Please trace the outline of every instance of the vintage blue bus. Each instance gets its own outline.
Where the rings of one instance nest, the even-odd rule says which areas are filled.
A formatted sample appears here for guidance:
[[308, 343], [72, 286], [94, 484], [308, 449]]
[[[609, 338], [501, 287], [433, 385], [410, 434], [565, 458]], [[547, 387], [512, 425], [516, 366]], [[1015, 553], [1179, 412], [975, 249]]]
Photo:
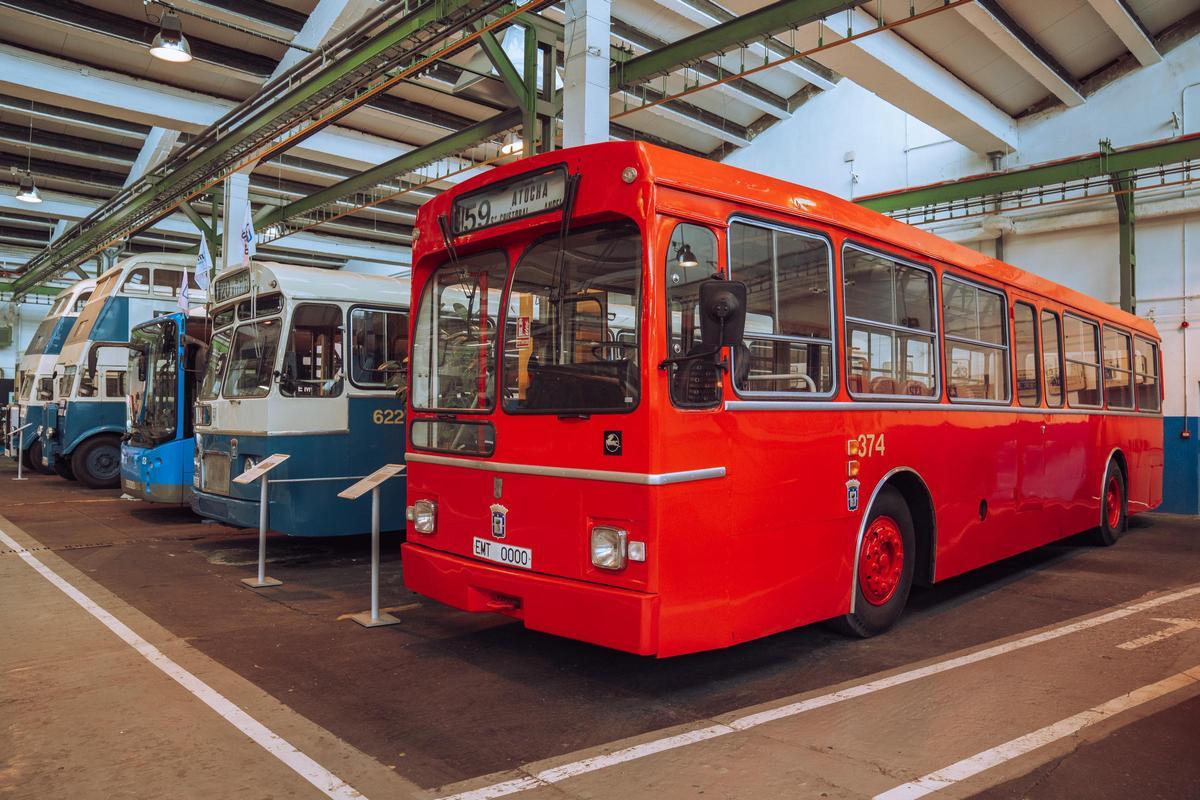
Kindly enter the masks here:
[[93, 489], [117, 488], [120, 478], [120, 441], [127, 428], [128, 354], [116, 348], [101, 346], [94, 356], [91, 351], [95, 345], [128, 343], [133, 326], [178, 308], [178, 297], [185, 274], [189, 283], [189, 303], [203, 304], [203, 294], [194, 284], [193, 268], [195, 257], [183, 254], [145, 254], [127, 258], [100, 276], [91, 297], [82, 310], [56, 361], [53, 385], [53, 403], [47, 406], [40, 436], [42, 465]]
[[[335, 495], [355, 480], [396, 459], [405, 448], [404, 403], [409, 292], [407, 280], [263, 262], [226, 272], [212, 283], [210, 316], [213, 333], [195, 410], [196, 454], [192, 508], [199, 515], [240, 527], [258, 526], [260, 486], [234, 484], [232, 480], [263, 458], [278, 453], [291, 457], [270, 474], [269, 526], [274, 530], [295, 536], [333, 536], [370, 532], [370, 503], [341, 500]], [[381, 491], [381, 513], [385, 528], [403, 528], [405, 499], [403, 479], [390, 480]]]
[[193, 403], [207, 348], [207, 320], [201, 308], [188, 312], [176, 311], [136, 325], [131, 333], [129, 349], [129, 419], [127, 433], [121, 445], [121, 487], [128, 496], [156, 503], [187, 504], [191, 499], [195, 443], [193, 435]]
[[32, 424], [19, 435], [19, 446], [13, 449], [14, 456], [24, 459], [25, 466], [35, 470], [41, 470], [41, 447], [37, 429], [43, 422], [45, 406], [53, 397], [53, 373], [57, 358], [82, 308], [91, 296], [96, 284], [95, 278], [78, 281], [58, 294], [46, 316], [39, 325], [28, 345], [18, 368], [15, 384], [14, 402], [10, 408], [11, 431]]

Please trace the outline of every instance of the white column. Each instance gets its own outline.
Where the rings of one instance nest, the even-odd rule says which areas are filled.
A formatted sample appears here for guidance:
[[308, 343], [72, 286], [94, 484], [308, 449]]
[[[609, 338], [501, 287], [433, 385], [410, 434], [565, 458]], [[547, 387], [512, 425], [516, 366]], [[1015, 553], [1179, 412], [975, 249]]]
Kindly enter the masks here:
[[610, 64], [609, 59], [611, 19], [610, 0], [566, 0], [567, 16], [564, 33], [566, 52], [563, 102], [564, 146], [568, 147], [605, 141], [609, 139], [610, 94]]
[[178, 141], [181, 132], [163, 127], [155, 126], [148, 133], [123, 186], [128, 186], [138, 180], [168, 156]]
[[218, 272], [240, 265], [242, 252], [241, 243], [241, 233], [249, 200], [248, 192], [250, 168], [227, 176], [224, 183], [221, 228], [222, 238], [221, 257], [218, 263]]

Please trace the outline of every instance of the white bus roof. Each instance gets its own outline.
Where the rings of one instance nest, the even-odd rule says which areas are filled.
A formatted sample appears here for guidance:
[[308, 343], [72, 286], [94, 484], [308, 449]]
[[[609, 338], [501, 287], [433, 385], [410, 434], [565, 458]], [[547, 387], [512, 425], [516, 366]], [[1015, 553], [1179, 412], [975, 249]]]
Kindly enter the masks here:
[[[290, 298], [304, 300], [323, 300], [405, 306], [409, 305], [410, 285], [407, 279], [311, 267], [294, 266], [275, 262], [256, 261], [251, 265], [258, 275], [258, 290], [260, 294], [278, 289]], [[216, 277], [215, 282], [238, 271], [241, 267], [227, 270]]]
[[194, 269], [197, 259], [197, 255], [182, 253], [147, 253], [130, 256], [123, 259], [100, 276], [97, 280], [101, 280], [110, 275], [121, 272], [137, 266], [152, 266], [159, 265], [186, 269], [190, 271]]

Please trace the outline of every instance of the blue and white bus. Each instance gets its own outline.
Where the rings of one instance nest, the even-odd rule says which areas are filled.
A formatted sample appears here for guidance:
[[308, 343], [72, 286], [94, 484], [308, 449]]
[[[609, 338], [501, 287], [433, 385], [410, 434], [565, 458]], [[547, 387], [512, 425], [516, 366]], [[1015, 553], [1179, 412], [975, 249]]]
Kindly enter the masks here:
[[193, 404], [207, 349], [207, 320], [201, 308], [185, 314], [180, 310], [134, 326], [130, 339], [128, 372], [130, 388], [128, 431], [121, 445], [121, 486], [125, 493], [135, 498], [157, 503], [186, 504], [191, 498], [195, 444], [193, 436]]
[[178, 309], [178, 296], [185, 273], [189, 282], [189, 303], [203, 304], [203, 293], [195, 287], [193, 272], [195, 257], [184, 254], [144, 254], [125, 259], [99, 277], [91, 298], [84, 306], [59, 355], [54, 371], [53, 392], [54, 403], [47, 406], [40, 434], [42, 465], [93, 489], [118, 487], [120, 474], [120, 441], [127, 428], [128, 355], [124, 350], [102, 346], [94, 357], [91, 348], [100, 343], [127, 344], [134, 325]]
[[[405, 436], [403, 391], [406, 386], [409, 283], [386, 277], [258, 262], [223, 274], [213, 282], [210, 315], [213, 334], [195, 411], [196, 461], [192, 508], [199, 515], [239, 527], [258, 526], [260, 486], [235, 484], [231, 480], [265, 457], [278, 453], [291, 456], [269, 474], [269, 528], [294, 536], [333, 536], [370, 532], [370, 503], [341, 500], [335, 495], [357, 479], [394, 460], [404, 451]], [[396, 477], [381, 488], [381, 514], [386, 527], [403, 527], [404, 481]]]
[[10, 408], [12, 430], [33, 424], [19, 435], [19, 457], [23, 458], [27, 467], [37, 470], [41, 470], [41, 446], [36, 430], [43, 422], [45, 405], [53, 398], [53, 373], [57, 358], [82, 308], [88, 301], [96, 285], [96, 278], [80, 280], [58, 294], [46, 316], [39, 325], [29, 343], [18, 368], [15, 384], [16, 388], [13, 404]]

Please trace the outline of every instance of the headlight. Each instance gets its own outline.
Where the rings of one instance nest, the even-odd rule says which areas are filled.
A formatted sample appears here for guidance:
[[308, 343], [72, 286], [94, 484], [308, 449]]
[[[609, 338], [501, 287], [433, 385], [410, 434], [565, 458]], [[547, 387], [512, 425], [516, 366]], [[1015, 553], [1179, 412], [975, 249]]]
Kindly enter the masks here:
[[625, 530], [607, 526], [592, 527], [590, 541], [591, 561], [593, 565], [599, 568], [611, 570], [618, 570], [624, 568], [626, 561], [626, 544], [627, 534]]
[[406, 509], [406, 518], [412, 522], [416, 533], [431, 534], [435, 532], [436, 524], [436, 502], [429, 500], [424, 499], [416, 501]]

